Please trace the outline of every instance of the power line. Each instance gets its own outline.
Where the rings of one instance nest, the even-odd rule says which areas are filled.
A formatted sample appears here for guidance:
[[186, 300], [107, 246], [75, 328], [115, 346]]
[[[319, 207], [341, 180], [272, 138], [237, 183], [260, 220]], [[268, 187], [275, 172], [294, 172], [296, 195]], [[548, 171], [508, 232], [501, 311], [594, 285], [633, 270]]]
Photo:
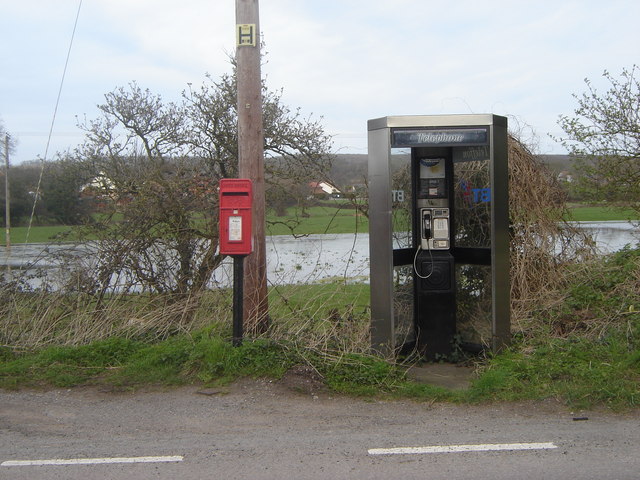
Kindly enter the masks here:
[[24, 244], [28, 243], [30, 232], [35, 214], [36, 205], [39, 197], [43, 175], [45, 165], [52, 136], [63, 87], [76, 31], [83, 0], [79, 0], [78, 7], [75, 20], [67, 53], [56, 101], [51, 123], [47, 140], [44, 156], [42, 160], [41, 168], [33, 203], [32, 210], [30, 217]]
[[64, 67], [62, 76], [58, 92], [53, 115], [46, 146], [43, 161], [47, 159], [48, 151], [57, 113], [62, 91], [68, 66], [70, 56], [77, 26], [81, 8], [82, 4], [82, 0], [79, 0], [78, 10], [77, 11], [72, 33], [68, 49]]

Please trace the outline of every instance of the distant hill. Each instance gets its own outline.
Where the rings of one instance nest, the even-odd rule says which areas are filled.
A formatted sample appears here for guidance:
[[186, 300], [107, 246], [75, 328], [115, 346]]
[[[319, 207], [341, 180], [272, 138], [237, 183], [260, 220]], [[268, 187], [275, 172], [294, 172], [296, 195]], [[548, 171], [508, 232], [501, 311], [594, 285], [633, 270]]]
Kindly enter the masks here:
[[[330, 171], [331, 179], [338, 187], [343, 187], [349, 185], [355, 185], [364, 183], [368, 173], [368, 154], [337, 154]], [[540, 155], [538, 156], [549, 168], [556, 175], [563, 171], [574, 172], [570, 155]]]
[[346, 186], [364, 184], [368, 173], [368, 155], [364, 154], [337, 154], [333, 162], [330, 172], [331, 181], [335, 183], [340, 189]]
[[572, 173], [575, 173], [572, 162], [572, 158], [568, 155], [539, 155], [538, 157], [555, 173], [559, 173], [563, 171], [568, 171]]

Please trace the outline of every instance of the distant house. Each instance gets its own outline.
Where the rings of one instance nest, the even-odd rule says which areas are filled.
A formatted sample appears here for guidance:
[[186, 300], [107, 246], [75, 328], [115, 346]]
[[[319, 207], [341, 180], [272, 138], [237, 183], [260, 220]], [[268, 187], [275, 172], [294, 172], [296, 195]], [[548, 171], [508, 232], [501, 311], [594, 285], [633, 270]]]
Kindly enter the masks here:
[[119, 205], [123, 205], [127, 204], [133, 199], [134, 195], [133, 191], [122, 191], [118, 189], [113, 181], [104, 172], [100, 172], [87, 183], [80, 187], [79, 195], [82, 199], [95, 201], [95, 207], [99, 210], [107, 206], [109, 203], [114, 202]]
[[327, 182], [323, 181], [317, 182], [309, 182], [309, 186], [310, 192], [312, 196], [321, 196], [328, 195], [334, 197], [339, 197], [341, 193], [339, 189], [331, 184]]
[[570, 183], [574, 181], [573, 176], [570, 172], [565, 170], [560, 172], [557, 177], [557, 180], [561, 182], [566, 182]]
[[346, 192], [350, 194], [351, 195], [360, 195], [367, 192], [367, 185], [364, 183], [356, 183], [347, 187]]
[[80, 188], [80, 195], [84, 197], [93, 196], [112, 196], [116, 189], [114, 183], [104, 172], [100, 172], [97, 176], [93, 177], [89, 182]]

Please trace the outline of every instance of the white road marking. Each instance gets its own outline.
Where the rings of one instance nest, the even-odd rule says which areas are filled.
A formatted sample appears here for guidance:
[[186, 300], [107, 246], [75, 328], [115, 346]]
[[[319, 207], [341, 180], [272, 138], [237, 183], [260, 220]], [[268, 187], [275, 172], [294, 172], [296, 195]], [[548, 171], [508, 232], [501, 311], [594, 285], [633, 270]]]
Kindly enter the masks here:
[[56, 459], [36, 460], [3, 461], [0, 466], [10, 467], [11, 466], [35, 466], [58, 465], [83, 465], [106, 464], [133, 463], [146, 463], [169, 462], [179, 462], [183, 461], [183, 456], [148, 456], [144, 457], [123, 457], [101, 458]]
[[436, 446], [414, 447], [385, 448], [369, 449], [367, 454], [372, 455], [412, 454], [447, 453], [470, 452], [495, 451], [524, 450], [553, 449], [559, 448], [551, 442], [545, 442], [543, 443], [521, 443], [499, 444], [452, 445]]

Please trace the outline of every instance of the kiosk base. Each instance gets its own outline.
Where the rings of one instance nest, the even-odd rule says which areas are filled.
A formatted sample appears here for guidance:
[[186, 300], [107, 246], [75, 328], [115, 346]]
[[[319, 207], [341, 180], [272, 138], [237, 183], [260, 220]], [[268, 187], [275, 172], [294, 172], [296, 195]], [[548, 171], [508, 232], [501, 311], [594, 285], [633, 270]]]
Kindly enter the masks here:
[[420, 275], [416, 283], [415, 302], [415, 325], [417, 340], [417, 351], [423, 356], [431, 360], [449, 356], [453, 350], [453, 341], [456, 331], [456, 304], [454, 274], [454, 257], [448, 252], [421, 252], [417, 264]]

